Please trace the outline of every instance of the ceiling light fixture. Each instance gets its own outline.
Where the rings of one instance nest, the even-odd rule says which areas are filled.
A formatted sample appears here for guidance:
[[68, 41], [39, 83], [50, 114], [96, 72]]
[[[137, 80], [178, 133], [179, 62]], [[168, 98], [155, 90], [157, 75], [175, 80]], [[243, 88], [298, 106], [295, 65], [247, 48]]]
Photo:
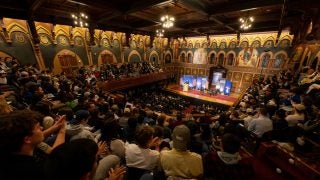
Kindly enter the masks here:
[[157, 29], [156, 32], [156, 36], [159, 37], [163, 37], [164, 35], [165, 30], [163, 29]]
[[244, 30], [246, 30], [252, 27], [252, 22], [253, 24], [254, 19], [251, 15], [250, 17], [244, 17], [239, 19], [240, 23], [241, 23], [240, 28]]
[[88, 23], [87, 20], [88, 22], [88, 17], [87, 15], [83, 13], [78, 13], [80, 14], [71, 14], [71, 18], [72, 17], [74, 21], [74, 25], [80, 27], [88, 27]]
[[162, 23], [162, 27], [165, 28], [170, 28], [174, 26], [175, 19], [172, 15], [166, 14], [164, 15], [160, 18], [160, 19]]

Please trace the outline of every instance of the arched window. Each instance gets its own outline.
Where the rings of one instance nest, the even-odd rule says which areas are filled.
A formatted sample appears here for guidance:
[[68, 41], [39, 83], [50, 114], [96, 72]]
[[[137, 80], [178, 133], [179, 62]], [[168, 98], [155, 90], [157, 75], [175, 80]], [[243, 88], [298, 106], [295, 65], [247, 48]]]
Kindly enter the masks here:
[[269, 65], [268, 64], [270, 58], [270, 55], [269, 54], [265, 54], [262, 58], [262, 60], [261, 67], [265, 68]]
[[281, 68], [281, 66], [285, 59], [285, 55], [284, 54], [280, 54], [278, 55], [277, 55], [275, 59], [274, 66], [272, 67], [277, 68]]
[[224, 54], [222, 53], [219, 54], [218, 63], [219, 65], [223, 65], [224, 59]]
[[192, 63], [192, 57], [191, 53], [188, 53], [188, 57], [187, 55], [188, 59], [188, 63]]
[[227, 60], [227, 64], [230, 65], [234, 64], [233, 63], [234, 58], [234, 54], [232, 53], [231, 52], [228, 56]]
[[210, 64], [214, 64], [215, 58], [215, 54], [213, 52], [210, 56]]
[[180, 57], [180, 62], [185, 62], [185, 53], [182, 53]]

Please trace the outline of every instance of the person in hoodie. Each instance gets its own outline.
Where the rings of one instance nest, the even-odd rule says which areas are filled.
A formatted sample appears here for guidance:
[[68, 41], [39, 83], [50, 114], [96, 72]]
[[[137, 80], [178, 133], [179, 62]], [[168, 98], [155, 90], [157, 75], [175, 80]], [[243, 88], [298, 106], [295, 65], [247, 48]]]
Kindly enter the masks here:
[[67, 126], [66, 133], [67, 138], [71, 141], [77, 139], [79, 139], [84, 138], [94, 140], [96, 143], [97, 141], [96, 137], [95, 139], [95, 134], [90, 131], [90, 127], [87, 124], [90, 115], [89, 111], [85, 110], [77, 110], [73, 118], [69, 123]]

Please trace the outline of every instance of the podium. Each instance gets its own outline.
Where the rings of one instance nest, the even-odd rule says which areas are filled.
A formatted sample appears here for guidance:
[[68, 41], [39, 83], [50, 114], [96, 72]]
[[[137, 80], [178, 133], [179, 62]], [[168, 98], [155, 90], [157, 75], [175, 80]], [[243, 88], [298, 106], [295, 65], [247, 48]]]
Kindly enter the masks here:
[[188, 92], [189, 84], [185, 83], [184, 85], [183, 83], [183, 90], [184, 92]]

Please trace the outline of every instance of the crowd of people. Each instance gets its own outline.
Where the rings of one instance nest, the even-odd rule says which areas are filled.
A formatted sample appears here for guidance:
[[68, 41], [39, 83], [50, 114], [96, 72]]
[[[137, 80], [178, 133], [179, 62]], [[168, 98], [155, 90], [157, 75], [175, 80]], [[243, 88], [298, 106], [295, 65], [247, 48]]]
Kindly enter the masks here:
[[[41, 72], [31, 65], [22, 66], [18, 63], [1, 61], [0, 94], [0, 179], [108, 179], [112, 180], [127, 179], [247, 179], [259, 177], [259, 170], [251, 164], [252, 159], [244, 156], [240, 146], [246, 146], [250, 137], [260, 141], [275, 140], [288, 143], [291, 148], [303, 151], [308, 149], [305, 137], [318, 131], [320, 114], [318, 113], [320, 92], [316, 87], [320, 79], [320, 66], [315, 73], [310, 69], [304, 68], [299, 79], [289, 69], [278, 76], [255, 80], [246, 92], [237, 106], [229, 108], [208, 103], [196, 103], [182, 97], [165, 92], [159, 84], [150, 84], [141, 88], [122, 91], [123, 97], [119, 98], [98, 88], [95, 82], [111, 78], [118, 79], [123, 75], [127, 77], [133, 76], [135, 66], [128, 65], [120, 68], [111, 65], [100, 67], [100, 71], [90, 68], [81, 68], [77, 77], [67, 77], [63, 74], [56, 76], [46, 71]], [[159, 72], [151, 70], [147, 64], [142, 63], [139, 73]], [[305, 78], [312, 79], [308, 82]]]

